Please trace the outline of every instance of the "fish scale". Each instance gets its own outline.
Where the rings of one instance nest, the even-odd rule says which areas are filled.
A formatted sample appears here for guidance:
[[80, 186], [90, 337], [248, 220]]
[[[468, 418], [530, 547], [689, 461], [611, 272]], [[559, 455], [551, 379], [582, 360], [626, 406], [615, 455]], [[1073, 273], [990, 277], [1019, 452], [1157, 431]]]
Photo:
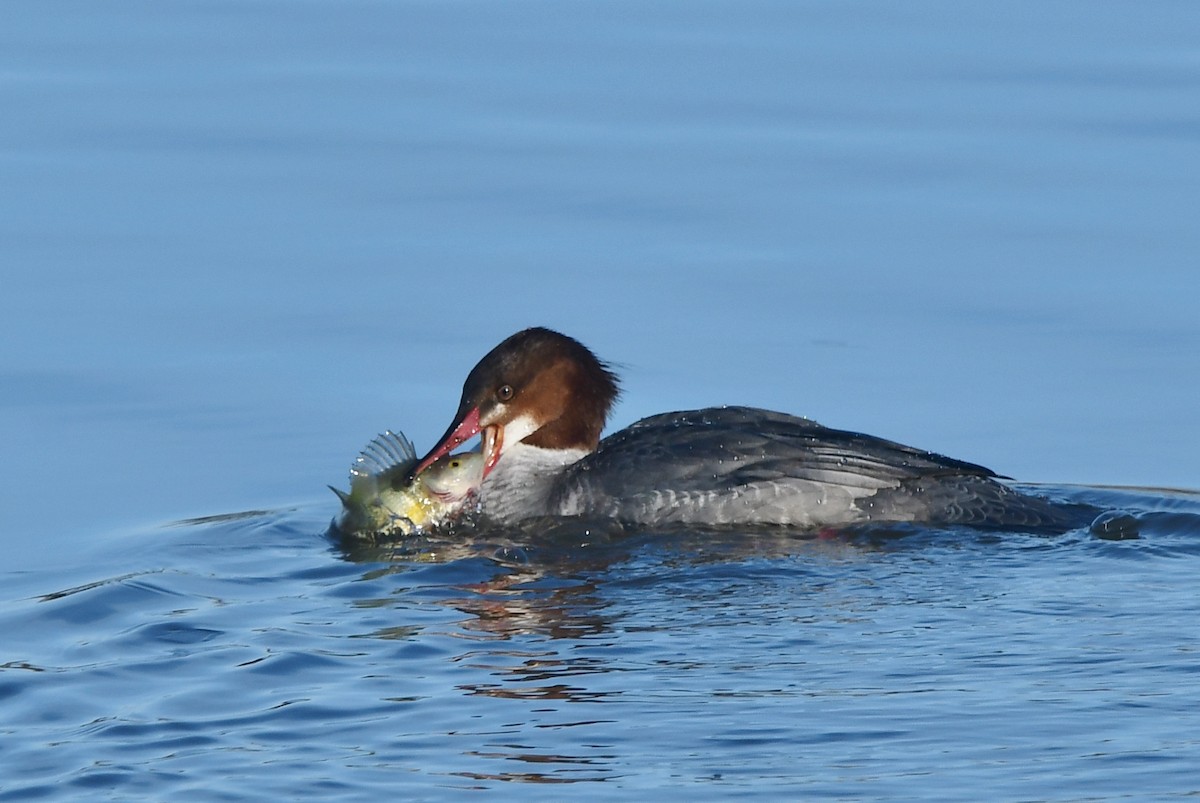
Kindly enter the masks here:
[[330, 486], [344, 507], [333, 523], [333, 529], [341, 535], [366, 538], [407, 536], [435, 528], [455, 518], [475, 495], [483, 476], [483, 458], [477, 451], [444, 456], [414, 476], [410, 476], [418, 462], [413, 443], [401, 433], [388, 430], [370, 441], [355, 460], [349, 471], [350, 489], [348, 493]]

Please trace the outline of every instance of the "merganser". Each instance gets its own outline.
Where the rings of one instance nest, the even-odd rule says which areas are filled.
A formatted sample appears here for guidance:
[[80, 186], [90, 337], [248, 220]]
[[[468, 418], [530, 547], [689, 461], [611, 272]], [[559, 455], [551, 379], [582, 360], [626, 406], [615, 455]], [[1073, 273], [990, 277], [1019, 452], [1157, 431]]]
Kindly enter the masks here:
[[545, 328], [530, 328], [510, 336], [484, 356], [466, 378], [458, 410], [446, 433], [417, 466], [416, 472], [480, 433], [485, 475], [478, 493], [483, 514], [503, 525], [545, 515], [608, 518], [630, 525], [782, 525], [800, 528], [836, 527], [871, 522], [913, 522], [1039, 530], [1077, 527], [1063, 506], [1011, 489], [987, 468], [868, 435], [828, 428], [808, 419], [749, 407], [721, 407], [654, 415], [601, 440], [600, 435], [619, 391], [617, 375], [580, 342]]

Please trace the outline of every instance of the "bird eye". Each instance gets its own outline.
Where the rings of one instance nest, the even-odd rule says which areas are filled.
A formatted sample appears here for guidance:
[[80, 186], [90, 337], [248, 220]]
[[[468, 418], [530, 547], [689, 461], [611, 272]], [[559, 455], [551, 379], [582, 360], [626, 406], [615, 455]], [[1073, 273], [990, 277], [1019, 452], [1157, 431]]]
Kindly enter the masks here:
[[506, 384], [499, 387], [496, 392], [497, 398], [501, 401], [508, 401], [514, 396], [514, 390], [512, 386]]

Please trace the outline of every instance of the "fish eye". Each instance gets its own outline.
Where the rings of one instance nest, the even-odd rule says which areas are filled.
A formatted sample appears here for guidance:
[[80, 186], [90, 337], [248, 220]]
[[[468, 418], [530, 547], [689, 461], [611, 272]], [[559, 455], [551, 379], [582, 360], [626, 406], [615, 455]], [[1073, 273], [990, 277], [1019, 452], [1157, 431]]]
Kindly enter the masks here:
[[511, 385], [506, 384], [499, 387], [496, 392], [497, 398], [501, 401], [509, 401], [513, 396], [515, 391]]
[[451, 460], [448, 464], [449, 468], [455, 469], [459, 468], [460, 464], [460, 460]]

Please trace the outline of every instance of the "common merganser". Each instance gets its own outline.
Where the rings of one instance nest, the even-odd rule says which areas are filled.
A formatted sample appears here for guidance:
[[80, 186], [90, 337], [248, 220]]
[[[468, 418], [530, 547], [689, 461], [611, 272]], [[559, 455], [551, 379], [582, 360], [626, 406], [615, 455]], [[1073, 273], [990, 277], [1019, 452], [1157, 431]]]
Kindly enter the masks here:
[[914, 522], [1041, 530], [1077, 527], [1063, 506], [1013, 490], [988, 468], [867, 435], [828, 428], [808, 419], [750, 407], [721, 407], [654, 415], [601, 440], [600, 435], [619, 391], [616, 374], [579, 341], [545, 328], [530, 328], [510, 336], [489, 352], [467, 375], [456, 416], [439, 443], [417, 464], [418, 471], [480, 433], [485, 475], [478, 494], [483, 514], [504, 525], [539, 516], [579, 516], [614, 519], [631, 525], [783, 525], [801, 528], [834, 527], [871, 522]]

